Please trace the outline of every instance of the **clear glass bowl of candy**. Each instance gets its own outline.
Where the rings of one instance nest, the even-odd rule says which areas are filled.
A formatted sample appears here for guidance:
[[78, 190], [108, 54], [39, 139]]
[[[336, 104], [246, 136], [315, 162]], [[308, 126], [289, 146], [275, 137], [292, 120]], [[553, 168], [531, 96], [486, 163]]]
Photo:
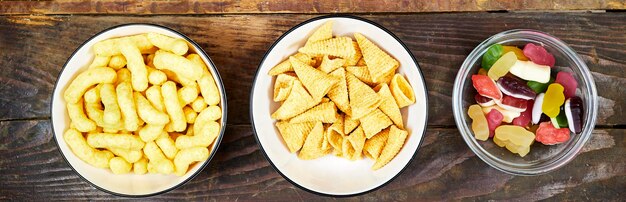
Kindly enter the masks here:
[[471, 150], [486, 163], [495, 168], [504, 172], [517, 175], [536, 175], [546, 173], [563, 166], [572, 160], [590, 138], [595, 124], [598, 105], [596, 88], [592, 75], [583, 60], [564, 42], [549, 34], [534, 30], [518, 30], [501, 32], [487, 39], [477, 46], [465, 60], [456, 77], [453, 93], [453, 110], [457, 127]]

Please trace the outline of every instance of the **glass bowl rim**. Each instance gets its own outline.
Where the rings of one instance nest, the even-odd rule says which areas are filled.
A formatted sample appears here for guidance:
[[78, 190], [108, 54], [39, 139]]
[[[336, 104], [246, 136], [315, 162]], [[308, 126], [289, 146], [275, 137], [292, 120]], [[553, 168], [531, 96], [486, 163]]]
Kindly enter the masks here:
[[[596, 86], [593, 77], [584, 61], [565, 43], [556, 37], [540, 31], [529, 29], [514, 29], [498, 33], [488, 38], [479, 44], [466, 58], [458, 72], [454, 82], [452, 102], [454, 116], [457, 127], [468, 147], [483, 161], [492, 167], [509, 174], [526, 176], [544, 174], [557, 169], [565, 165], [575, 158], [584, 145], [591, 137], [597, 116], [598, 104]], [[538, 38], [550, 43], [546, 45], [556, 49], [565, 54], [564, 57], [571, 61], [574, 65], [571, 69], [578, 69], [582, 74], [581, 80], [587, 90], [581, 93], [588, 96], [584, 101], [588, 107], [585, 110], [583, 129], [579, 135], [581, 136], [576, 143], [557, 154], [548, 162], [541, 163], [536, 166], [526, 168], [517, 166], [510, 162], [501, 159], [491, 154], [479, 145], [469, 127], [466, 123], [465, 110], [462, 106], [463, 102], [461, 95], [462, 88], [465, 84], [466, 79], [474, 65], [490, 45], [497, 43], [501, 43], [503, 38], [513, 36], [518, 39], [531, 38]]]

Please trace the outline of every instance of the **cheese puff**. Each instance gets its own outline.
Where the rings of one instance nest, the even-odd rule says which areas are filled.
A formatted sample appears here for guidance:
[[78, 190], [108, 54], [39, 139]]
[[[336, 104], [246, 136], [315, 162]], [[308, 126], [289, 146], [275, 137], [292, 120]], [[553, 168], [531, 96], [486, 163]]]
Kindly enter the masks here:
[[71, 103], [76, 103], [82, 98], [84, 93], [90, 88], [94, 85], [102, 83], [112, 83], [116, 81], [117, 75], [113, 69], [106, 67], [95, 67], [81, 73], [70, 83], [68, 87], [64, 93], [64, 98], [66, 102]]
[[122, 134], [100, 133], [93, 133], [88, 135], [87, 139], [87, 143], [92, 147], [97, 148], [108, 148], [115, 147], [130, 150], [139, 150], [143, 148], [145, 144], [139, 137], [132, 134]]
[[77, 103], [67, 103], [68, 114], [69, 114], [70, 119], [74, 125], [77, 130], [83, 132], [87, 132], [92, 131], [96, 129], [96, 125], [94, 121], [90, 120], [85, 114], [83, 110], [83, 102], [81, 98]]
[[130, 172], [132, 167], [132, 164], [128, 162], [121, 157], [115, 157], [111, 159], [110, 159], [109, 163], [111, 171], [115, 174], [125, 174]]
[[148, 33], [147, 36], [151, 43], [163, 50], [166, 50], [171, 52], [177, 55], [183, 55], [188, 52], [188, 47], [186, 41], [183, 39], [178, 38], [174, 38], [160, 34], [156, 33]]
[[63, 136], [65, 141], [68, 146], [77, 157], [87, 163], [96, 167], [103, 168], [109, 168], [109, 160], [115, 156], [109, 151], [101, 151], [93, 148], [88, 145], [85, 139], [82, 134], [78, 131], [74, 129], [70, 129], [65, 132]]
[[185, 130], [187, 126], [185, 116], [178, 98], [178, 94], [176, 90], [176, 85], [173, 81], [169, 81], [164, 83], [161, 87], [161, 92], [163, 97], [166, 110], [169, 115], [171, 122], [171, 126], [174, 131], [180, 132]]
[[184, 175], [187, 171], [189, 167], [190, 164], [194, 162], [198, 162], [206, 160], [209, 156], [209, 152], [207, 148], [205, 147], [192, 147], [194, 148], [190, 148], [179, 151], [175, 158], [174, 157], [175, 173], [176, 175], [180, 176]]

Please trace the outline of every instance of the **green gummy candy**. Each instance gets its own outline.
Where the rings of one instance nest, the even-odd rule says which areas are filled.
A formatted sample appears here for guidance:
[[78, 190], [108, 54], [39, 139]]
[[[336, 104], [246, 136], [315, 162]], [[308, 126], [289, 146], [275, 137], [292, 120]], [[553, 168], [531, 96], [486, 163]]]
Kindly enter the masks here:
[[537, 94], [542, 93], [546, 91], [549, 85], [553, 83], [555, 79], [551, 77], [548, 83], [542, 83], [534, 81], [528, 81], [527, 84], [531, 89], [537, 93]]
[[503, 49], [502, 45], [498, 44], [494, 44], [489, 47], [487, 51], [482, 57], [482, 62], [481, 66], [486, 70], [489, 70], [494, 63], [501, 57], [503, 53]]
[[561, 109], [559, 113], [556, 118], [551, 118], [551, 120], [555, 128], [568, 128], [568, 123], [566, 115], [562, 106]]

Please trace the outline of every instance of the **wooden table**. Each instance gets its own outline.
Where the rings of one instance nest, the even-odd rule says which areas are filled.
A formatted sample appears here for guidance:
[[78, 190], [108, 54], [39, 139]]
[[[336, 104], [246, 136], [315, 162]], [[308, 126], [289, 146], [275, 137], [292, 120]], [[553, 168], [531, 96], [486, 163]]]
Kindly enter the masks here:
[[[271, 2], [257, 0], [225, 1], [208, 0], [198, 1], [127, 1], [103, 1], [44, 1], [30, 2], [0, 1], [0, 199], [37, 200], [67, 199], [78, 200], [120, 199], [92, 187], [73, 172], [61, 156], [52, 138], [50, 119], [50, 96], [60, 69], [73, 50], [94, 34], [113, 25], [135, 22], [160, 24], [180, 31], [199, 43], [215, 62], [223, 78], [229, 103], [228, 122], [224, 139], [213, 161], [194, 179], [178, 189], [150, 199], [169, 200], [331, 200], [304, 191], [290, 184], [275, 171], [261, 153], [253, 135], [249, 117], [249, 94], [254, 73], [265, 51], [285, 31], [304, 20], [326, 13], [351, 13], [379, 23], [389, 29], [408, 45], [425, 73], [430, 104], [428, 127], [420, 150], [405, 172], [384, 188], [348, 200], [542, 200], [624, 200], [626, 191], [626, 98], [626, 12], [626, 2], [622, 0], [595, 0], [582, 2], [569, 0], [540, 1], [534, 0], [501, 1], [495, 0], [377, 1], [367, 2], [344, 0], [323, 2], [290, 0]], [[592, 137], [576, 159], [557, 171], [540, 176], [526, 177], [512, 176], [493, 169], [476, 157], [465, 144], [456, 128], [451, 111], [452, 82], [463, 60], [477, 44], [493, 34], [515, 28], [539, 29], [559, 37], [571, 46], [588, 63], [598, 87], [599, 111], [597, 126]]]

